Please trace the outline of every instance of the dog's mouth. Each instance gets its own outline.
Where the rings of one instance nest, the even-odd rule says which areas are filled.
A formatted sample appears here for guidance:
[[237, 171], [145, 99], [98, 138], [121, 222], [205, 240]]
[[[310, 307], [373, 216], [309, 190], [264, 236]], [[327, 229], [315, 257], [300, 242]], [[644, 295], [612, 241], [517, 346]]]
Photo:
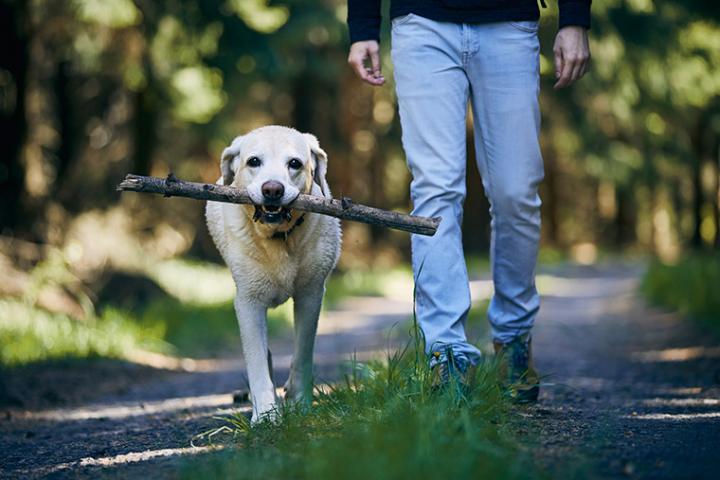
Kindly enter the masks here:
[[253, 220], [269, 224], [276, 224], [291, 220], [291, 209], [278, 205], [256, 205]]

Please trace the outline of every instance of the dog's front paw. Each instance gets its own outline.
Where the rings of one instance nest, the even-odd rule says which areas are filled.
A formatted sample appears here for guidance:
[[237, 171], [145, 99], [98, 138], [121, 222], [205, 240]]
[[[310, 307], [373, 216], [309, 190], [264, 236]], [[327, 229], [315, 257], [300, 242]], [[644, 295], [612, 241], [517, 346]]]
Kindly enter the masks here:
[[285, 396], [285, 402], [295, 403], [299, 405], [308, 406], [312, 403], [312, 384], [303, 387], [294, 382], [292, 376], [291, 376], [284, 386]]
[[266, 421], [269, 421], [274, 423], [278, 421], [279, 417], [279, 412], [277, 406], [274, 404], [271, 406], [255, 409], [253, 406], [253, 411], [251, 419], [251, 424], [255, 424]]
[[279, 415], [277, 400], [274, 393], [266, 395], [263, 397], [253, 397], [251, 423], [255, 424], [259, 422], [268, 420], [274, 422], [278, 419]]

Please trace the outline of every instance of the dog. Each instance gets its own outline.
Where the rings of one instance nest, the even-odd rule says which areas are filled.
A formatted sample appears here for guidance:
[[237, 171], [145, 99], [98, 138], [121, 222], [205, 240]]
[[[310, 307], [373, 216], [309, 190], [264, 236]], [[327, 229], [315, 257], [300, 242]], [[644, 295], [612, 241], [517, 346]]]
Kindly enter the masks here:
[[216, 183], [246, 189], [254, 205], [240, 205], [208, 201], [206, 208], [207, 226], [216, 246], [232, 274], [237, 289], [234, 303], [248, 375], [252, 408], [252, 423], [267, 416], [276, 417], [278, 400], [272, 378], [272, 363], [268, 346], [266, 316], [268, 308], [279, 306], [292, 297], [294, 302], [294, 351], [288, 380], [285, 385], [285, 399], [307, 405], [311, 402], [313, 384], [312, 359], [317, 326], [327, 278], [337, 264], [341, 247], [341, 232], [339, 220], [330, 216], [294, 210], [288, 206], [300, 193], [332, 198], [326, 178], [328, 157], [315, 136], [282, 126], [265, 126], [238, 137], [222, 153], [220, 165], [222, 176]]

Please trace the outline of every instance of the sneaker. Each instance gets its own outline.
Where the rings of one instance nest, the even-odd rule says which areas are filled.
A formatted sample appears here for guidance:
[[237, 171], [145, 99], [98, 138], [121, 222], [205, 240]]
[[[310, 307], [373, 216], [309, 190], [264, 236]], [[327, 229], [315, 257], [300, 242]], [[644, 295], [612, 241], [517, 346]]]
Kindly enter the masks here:
[[500, 361], [500, 370], [505, 392], [515, 403], [521, 404], [536, 403], [539, 393], [539, 377], [533, 366], [531, 340], [528, 333], [507, 343], [494, 342], [495, 352]]
[[431, 366], [433, 377], [432, 386], [432, 390], [436, 392], [442, 392], [451, 387], [457, 388], [457, 392], [465, 396], [469, 390], [469, 379], [472, 374], [472, 367], [464, 356], [456, 356], [449, 345], [444, 352], [438, 351], [432, 352]]

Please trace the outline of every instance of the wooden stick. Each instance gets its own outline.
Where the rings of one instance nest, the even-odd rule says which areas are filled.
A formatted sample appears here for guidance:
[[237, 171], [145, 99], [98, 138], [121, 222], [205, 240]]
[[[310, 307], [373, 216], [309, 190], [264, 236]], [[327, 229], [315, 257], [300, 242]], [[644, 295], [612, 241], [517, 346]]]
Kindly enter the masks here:
[[[294, 209], [327, 215], [343, 219], [391, 228], [428, 236], [434, 236], [442, 217], [431, 218], [404, 214], [353, 203], [349, 198], [337, 199], [328, 199], [311, 195], [301, 194], [287, 206]], [[117, 191], [130, 191], [161, 194], [166, 197], [176, 196], [203, 200], [242, 204], [254, 204], [245, 190], [223, 185], [189, 182], [178, 179], [171, 173], [165, 178], [129, 174], [117, 187]]]

